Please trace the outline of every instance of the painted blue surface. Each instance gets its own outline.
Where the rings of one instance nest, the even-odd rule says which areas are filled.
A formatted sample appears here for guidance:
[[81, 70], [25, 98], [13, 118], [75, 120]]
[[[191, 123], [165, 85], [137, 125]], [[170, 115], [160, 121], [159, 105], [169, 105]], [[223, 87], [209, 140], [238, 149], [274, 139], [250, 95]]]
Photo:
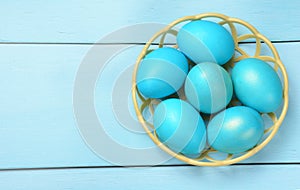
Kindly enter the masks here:
[[299, 177], [300, 173], [300, 169], [299, 165], [284, 166], [280, 165], [273, 166], [268, 165], [266, 166], [240, 166], [212, 168], [204, 167], [169, 167], [157, 168], [153, 167], [139, 168], [111, 168], [89, 169], [52, 170], [22, 171], [0, 172], [0, 185], [1, 189], [12, 189], [21, 190], [30, 188], [31, 190], [50, 189], [70, 189], [74, 190], [97, 189], [110, 189], [114, 190], [123, 189], [137, 189], [141, 187], [146, 190], [163, 189], [176, 189], [174, 190], [189, 189], [195, 190], [202, 189], [243, 189], [247, 190], [260, 189], [283, 189], [294, 190], [299, 189], [300, 185]]
[[[88, 166], [111, 165], [92, 153], [84, 143], [77, 131], [72, 112], [72, 86], [78, 65], [90, 46], [46, 45], [1, 45], [1, 79], [1, 105], [0, 109], [1, 115], [0, 142], [1, 146], [0, 153], [0, 168], [24, 168], [47, 167]], [[256, 155], [245, 161], [253, 163], [261, 162], [266, 163], [299, 162], [300, 154], [298, 141], [300, 133], [300, 128], [296, 126], [299, 121], [300, 107], [300, 102], [298, 98], [300, 94], [298, 71], [295, 67], [298, 63], [297, 55], [300, 49], [300, 43], [285, 43], [276, 45], [283, 61], [285, 63], [290, 76], [290, 98], [291, 104], [286, 118], [278, 133], [268, 146]], [[146, 135], [138, 135], [129, 131], [120, 124], [127, 124], [121, 113], [115, 121], [116, 116], [111, 108], [111, 94], [113, 81], [110, 77], [115, 77], [132, 63], [130, 57], [136, 57], [143, 46], [138, 46], [127, 50], [110, 62], [105, 68], [101, 79], [98, 83], [95, 94], [96, 109], [107, 116], [103, 118], [103, 125], [108, 134], [115, 140], [127, 146], [134, 147], [150, 147], [154, 145]], [[140, 129], [140, 124], [133, 122], [135, 129]], [[130, 90], [130, 79], [128, 83], [124, 88]], [[253, 47], [253, 45], [243, 45], [245, 49]], [[134, 115], [133, 110], [129, 115]], [[181, 163], [173, 161], [172, 163]]]
[[[215, 0], [201, 2], [192, 0], [184, 1], [139, 1], [135, 0], [123, 1], [91, 0], [39, 1], [32, 0], [28, 1], [1, 1], [0, 6], [1, 14], [0, 43], [0, 169], [9, 169], [0, 173], [0, 189], [88, 189], [105, 188], [114, 189], [127, 188], [152, 189], [154, 180], [160, 189], [170, 188], [177, 189], [187, 188], [238, 189], [300, 189], [299, 177], [300, 146], [299, 141], [300, 129], [297, 125], [300, 121], [300, 97], [298, 57], [300, 46], [298, 42], [277, 43], [276, 46], [289, 74], [290, 84], [290, 107], [285, 120], [278, 133], [268, 146], [251, 158], [247, 159], [244, 163], [262, 163], [262, 165], [249, 165], [215, 168], [173, 166], [137, 168], [109, 168], [112, 164], [100, 158], [89, 149], [79, 134], [74, 117], [72, 102], [74, 81], [78, 67], [91, 46], [87, 44], [95, 42], [105, 35], [122, 27], [143, 22], [168, 23], [183, 16], [207, 12], [218, 12], [246, 20], [255, 26], [259, 31], [272, 40], [281, 41], [300, 40], [299, 8], [300, 1], [266, 0], [258, 2], [250, 0], [220, 2]], [[142, 45], [126, 49], [112, 58], [103, 70], [95, 89], [95, 109], [107, 133], [116, 141], [124, 145], [135, 148], [146, 148], [154, 146], [150, 139], [141, 131], [130, 102], [130, 83], [132, 67], [142, 48]], [[142, 36], [150, 30], [146, 27], [139, 35], [124, 34], [104, 42], [127, 43], [146, 42]], [[118, 89], [119, 96], [112, 96], [113, 86], [119, 73], [123, 73], [124, 88]], [[84, 167], [87, 166], [100, 166], [104, 168], [69, 169], [64, 167]], [[118, 113], [120, 106], [130, 106], [128, 113]], [[106, 54], [114, 45], [105, 44], [107, 51], [99, 52], [100, 57]], [[253, 44], [244, 44], [243, 47], [253, 53]], [[174, 159], [164, 164], [183, 164]], [[33, 168], [29, 170], [9, 170], [13, 168]], [[58, 166], [59, 170], [45, 169]], [[295, 163], [292, 165], [280, 165], [280, 163]], [[131, 128], [125, 128], [129, 123]]]
[[[209, 12], [217, 12], [245, 20], [257, 27], [263, 34], [273, 40], [298, 40], [300, 36], [300, 28], [299, 24], [300, 14], [299, 10], [300, 2], [297, 0], [284, 1], [286, 0], [263, 0], [258, 3], [252, 0], [231, 1], [221, 2], [216, 0], [206, 1], [187, 0], [187, 1], [176, 0], [170, 1], [165, 0], [158, 2], [151, 0], [130, 0], [126, 1], [120, 0], [111, 1], [105, 0], [55, 0], [46, 2], [39, 0], [32, 0], [28, 1], [1, 1], [0, 11], [1, 10], [0, 24], [2, 23], [0, 34], [0, 42], [49, 42], [56, 43], [60, 42], [71, 43], [93, 43], [106, 34], [123, 27], [133, 24], [148, 22], [161, 23], [167, 24], [178, 18], [188, 15], [192, 15]], [[121, 35], [119, 38], [110, 39], [109, 41], [118, 43], [125, 40]], [[131, 36], [134, 42], [142, 42], [138, 36]], [[141, 33], [147, 32], [147, 29]]]

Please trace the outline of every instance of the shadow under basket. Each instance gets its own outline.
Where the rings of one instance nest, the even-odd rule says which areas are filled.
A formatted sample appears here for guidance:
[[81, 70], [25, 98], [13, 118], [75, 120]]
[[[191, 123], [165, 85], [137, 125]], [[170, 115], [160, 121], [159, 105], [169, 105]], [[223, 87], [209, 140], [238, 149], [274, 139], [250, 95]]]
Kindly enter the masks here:
[[[174, 21], [158, 32], [146, 43], [136, 62], [132, 82], [132, 96], [135, 110], [139, 121], [146, 132], [156, 145], [172, 156], [188, 164], [200, 166], [221, 166], [233, 164], [249, 158], [258, 152], [271, 141], [277, 132], [287, 112], [288, 106], [288, 77], [284, 66], [281, 61], [277, 51], [273, 44], [264, 36], [257, 31], [253, 26], [246, 22], [237, 18], [233, 18], [217, 13], [207, 13], [193, 16], [187, 16]], [[141, 95], [137, 88], [136, 79], [137, 70], [140, 63], [146, 55], [154, 49], [169, 46], [177, 47], [177, 45], [170, 45], [170, 43], [165, 43], [167, 35], [176, 36], [178, 32], [178, 27], [187, 22], [195, 20], [203, 20], [202, 19], [216, 22], [228, 29], [233, 37], [235, 46], [235, 55], [229, 62], [224, 65], [224, 68], [228, 70], [233, 67], [236, 62], [249, 57], [257, 58], [265, 61], [271, 65], [280, 77], [283, 85], [283, 105], [274, 113], [261, 114], [265, 120], [269, 120], [270, 125], [265, 124], [265, 132], [262, 140], [253, 148], [245, 152], [237, 154], [228, 154], [219, 152], [210, 147], [207, 147], [198, 158], [191, 158], [179, 153], [174, 152], [168, 147], [162, 143], [156, 135], [151, 118], [152, 117], [156, 106], [160, 100], [156, 99], [147, 99]], [[243, 43], [252, 42], [247, 46], [253, 45], [252, 51], [253, 55], [248, 53], [243, 47], [242, 49]], [[182, 89], [177, 92], [179, 98], [185, 99]], [[237, 102], [233, 99], [229, 105], [235, 105]], [[158, 39], [159, 43], [155, 45]]]

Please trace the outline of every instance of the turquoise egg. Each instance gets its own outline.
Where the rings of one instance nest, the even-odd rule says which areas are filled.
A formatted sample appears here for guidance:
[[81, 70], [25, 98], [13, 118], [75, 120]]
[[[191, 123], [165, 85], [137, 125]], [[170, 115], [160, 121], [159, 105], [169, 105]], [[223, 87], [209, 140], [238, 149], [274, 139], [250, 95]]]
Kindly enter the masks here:
[[187, 99], [195, 108], [202, 112], [207, 113], [214, 113], [219, 111], [225, 108], [228, 104], [232, 98], [233, 90], [232, 82], [230, 76], [226, 70], [217, 64], [215, 63], [205, 62], [207, 63], [202, 63], [195, 66], [191, 69], [187, 76], [185, 83], [185, 88], [184, 88]]
[[137, 73], [136, 81], [139, 92], [144, 96], [150, 98], [160, 98], [165, 97], [174, 93], [182, 86], [185, 80], [188, 70], [188, 62], [186, 57], [181, 52], [176, 49], [168, 47], [160, 48], [153, 51], [147, 55], [145, 57], [141, 62], [138, 68]]
[[195, 63], [208, 62], [213, 62], [222, 65], [229, 61], [234, 54], [235, 44], [234, 46], [234, 41], [230, 33], [222, 26], [214, 22], [202, 20], [193, 21], [186, 24], [180, 29], [177, 35], [177, 43], [180, 50], [189, 58]]
[[162, 142], [175, 152], [184, 154], [193, 157], [198, 156], [204, 148], [206, 144], [206, 130], [204, 122], [200, 115], [191, 105], [186, 102], [182, 100], [173, 98], [162, 101], [156, 108], [154, 114], [153, 120], [155, 130], [157, 135], [161, 142]]
[[209, 145], [213, 147], [216, 150], [227, 153], [239, 153], [244, 152], [254, 147], [261, 139], [264, 133], [264, 125], [263, 120], [258, 112], [251, 108], [243, 106], [236, 106], [225, 110], [217, 114], [209, 123], [207, 129], [207, 136]]
[[259, 59], [253, 58], [248, 58], [240, 61], [235, 65], [232, 71], [232, 79], [235, 92], [237, 97], [243, 104], [253, 108], [260, 112], [264, 113], [273, 112], [277, 110], [281, 104], [283, 99], [283, 87], [280, 79], [278, 75], [275, 71], [270, 65], [263, 61]]

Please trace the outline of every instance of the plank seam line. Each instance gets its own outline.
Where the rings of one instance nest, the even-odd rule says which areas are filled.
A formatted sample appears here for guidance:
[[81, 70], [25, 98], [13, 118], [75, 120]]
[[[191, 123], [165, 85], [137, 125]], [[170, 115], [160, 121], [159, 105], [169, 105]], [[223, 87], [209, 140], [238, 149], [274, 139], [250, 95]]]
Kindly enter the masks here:
[[[145, 45], [146, 43], [135, 42], [129, 43], [119, 43], [115, 42], [107, 43], [67, 43], [61, 42], [63, 43], [47, 42], [0, 42], [0, 45]], [[299, 43], [300, 41], [300, 40], [280, 40], [276, 41], [270, 41], [275, 44], [278, 43]], [[240, 44], [254, 44], [257, 42], [251, 41], [249, 42], [240, 42]], [[175, 45], [175, 43], [165, 43], [165, 45]], [[160, 45], [157, 43], [152, 43], [152, 45]]]
[[[171, 165], [158, 165], [152, 166], [146, 165], [142, 165], [122, 166], [80, 166], [60, 167], [47, 167], [27, 168], [16, 168], [4, 169], [0, 169], [0, 172], [19, 171], [30, 171], [49, 170], [70, 170], [89, 169], [99, 169], [118, 168], [143, 168], [148, 167], [159, 168], [178, 167], [199, 167], [186, 164], [173, 164]], [[300, 165], [300, 162], [289, 162], [283, 163], [285, 162], [281, 163], [239, 163], [228, 166], [224, 166], [227, 167], [246, 166], [255, 166], [253, 165], [260, 166], [264, 165], [267, 166], [273, 166], [280, 165], [284, 166], [291, 165]]]

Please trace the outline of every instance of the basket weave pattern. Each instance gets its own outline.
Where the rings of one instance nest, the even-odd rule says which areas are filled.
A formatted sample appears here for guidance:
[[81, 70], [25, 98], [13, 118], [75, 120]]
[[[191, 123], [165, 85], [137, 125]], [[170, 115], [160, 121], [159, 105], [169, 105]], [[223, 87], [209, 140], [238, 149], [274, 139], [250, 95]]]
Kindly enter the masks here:
[[[136, 63], [133, 75], [132, 86], [132, 95], [134, 106], [138, 119], [146, 132], [156, 145], [169, 154], [178, 159], [189, 164], [200, 166], [220, 166], [233, 164], [241, 161], [255, 154], [268, 144], [275, 135], [279, 128], [286, 114], [288, 107], [288, 77], [284, 66], [281, 61], [277, 51], [273, 44], [264, 36], [257, 31], [253, 26], [246, 22], [236, 18], [232, 18], [218, 13], [209, 13], [192, 16], [189, 16], [181, 18], [173, 22], [158, 32], [147, 42], [139, 56]], [[159, 103], [159, 100], [153, 99], [146, 99], [138, 91], [136, 83], [136, 75], [138, 67], [143, 58], [151, 51], [150, 47], [155, 40], [159, 40], [158, 48], [165, 47], [165, 40], [167, 35], [177, 35], [177, 31], [175, 28], [178, 24], [189, 21], [199, 20], [202, 19], [218, 19], [220, 25], [227, 25], [234, 39], [236, 55], [227, 63], [223, 66], [227, 70], [234, 66], [236, 62], [249, 57], [254, 57], [265, 61], [271, 64], [276, 72], [280, 72], [283, 84], [283, 105], [278, 112], [264, 114], [272, 119], [273, 125], [265, 129], [265, 133], [262, 141], [258, 145], [244, 153], [236, 155], [221, 153], [223, 154], [222, 158], [215, 158], [214, 155], [219, 152], [211, 148], [205, 149], [198, 158], [190, 158], [184, 155], [176, 153], [162, 143], [160, 141], [157, 137], [154, 130], [153, 124], [146, 119], [143, 113], [146, 109], [153, 116], [155, 105]], [[250, 55], [240, 47], [241, 42], [249, 42], [249, 40], [255, 41], [255, 50], [254, 55]], [[264, 43], [271, 52], [272, 56], [262, 55], [262, 43]], [[244, 34], [238, 34], [237, 26], [239, 25], [247, 28], [250, 33]], [[179, 98], [186, 99], [181, 89], [178, 93]], [[235, 105], [238, 101], [233, 99], [229, 105]], [[174, 47], [178, 47], [175, 44]]]

